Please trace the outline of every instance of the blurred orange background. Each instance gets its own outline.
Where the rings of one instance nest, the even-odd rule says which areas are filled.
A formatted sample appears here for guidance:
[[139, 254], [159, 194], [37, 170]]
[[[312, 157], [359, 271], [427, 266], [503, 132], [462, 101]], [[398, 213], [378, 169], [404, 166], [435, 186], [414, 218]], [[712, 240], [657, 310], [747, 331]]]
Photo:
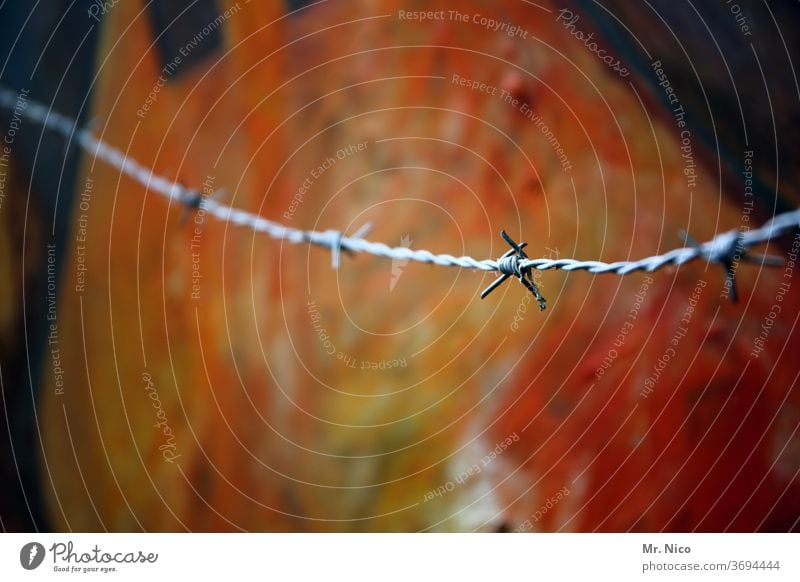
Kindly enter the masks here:
[[[701, 262], [623, 277], [549, 271], [535, 274], [549, 307], [542, 313], [514, 280], [480, 301], [479, 295], [496, 275], [344, 253], [336, 271], [326, 250], [285, 243], [177, 207], [84, 152], [79, 166], [58, 288], [57, 336], [64, 387], [57, 387], [51, 350], [42, 353], [37, 422], [42, 439], [38, 460], [46, 523], [55, 530], [464, 531], [795, 530], [800, 512], [797, 367], [799, 294], [793, 281], [759, 357], [751, 355], [786, 271], [743, 264], [737, 269], [738, 305], [725, 299], [723, 269]], [[527, 243], [531, 257], [633, 260], [681, 246], [681, 229], [702, 242], [743, 223], [743, 151], [732, 151], [733, 169], [722, 167], [699, 122], [691, 127], [692, 165], [688, 175], [685, 142], [653, 72], [640, 67], [577, 2], [575, 30], [596, 31], [598, 43], [628, 65], [632, 76], [620, 76], [566, 28], [560, 5], [548, 2], [458, 3], [468, 22], [450, 16], [448, 2], [319, 3], [291, 15], [282, 3], [217, 1], [222, 45], [178, 74], [165, 73], [152, 19], [141, 2], [119, 2], [103, 16], [88, 125], [98, 136], [167, 178], [215, 195], [216, 200], [298, 228], [352, 232], [371, 222], [371, 241], [479, 258], [496, 258], [506, 251], [499, 230]], [[677, 86], [695, 61], [660, 52], [664, 30], [632, 39], [650, 49]], [[780, 205], [796, 204], [796, 186], [780, 183], [780, 197], [758, 199], [749, 226], [756, 227]], [[758, 176], [773, 187], [761, 150], [753, 146]], [[402, 18], [400, 11], [445, 11], [442, 19]], [[515, 35], [491, 30], [488, 20], [520, 26]], [[641, 24], [642, 10], [621, 8], [620, 19]], [[792, 243], [784, 239], [762, 250], [785, 256]], [[686, 89], [685, 109], [699, 105]], [[472, 90], [460, 78], [486, 85]]]

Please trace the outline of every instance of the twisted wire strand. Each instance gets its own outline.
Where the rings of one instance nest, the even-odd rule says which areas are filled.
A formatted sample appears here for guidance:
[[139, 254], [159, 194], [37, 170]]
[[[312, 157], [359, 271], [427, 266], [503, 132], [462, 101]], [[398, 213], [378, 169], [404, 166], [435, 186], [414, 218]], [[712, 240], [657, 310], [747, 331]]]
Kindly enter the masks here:
[[349, 237], [336, 230], [316, 231], [293, 228], [244, 210], [226, 205], [208, 196], [203, 197], [197, 189], [189, 188], [157, 174], [113, 146], [96, 137], [89, 129], [78, 127], [76, 121], [59, 113], [40, 103], [21, 98], [19, 93], [0, 87], [0, 106], [10, 110], [64, 136], [68, 141], [81, 147], [96, 158], [102, 160], [151, 191], [156, 192], [168, 200], [193, 207], [201, 206], [206, 213], [221, 221], [248, 228], [273, 238], [295, 244], [307, 243], [330, 249], [334, 257], [334, 266], [338, 265], [338, 254], [340, 250], [387, 258], [485, 271], [497, 271], [522, 277], [532, 269], [543, 270], [586, 271], [593, 274], [611, 273], [623, 276], [638, 271], [652, 272], [671, 264], [678, 266], [699, 258], [729, 266], [735, 256], [743, 257], [750, 247], [766, 242], [800, 226], [800, 209], [777, 215], [759, 228], [745, 232], [734, 230], [724, 232], [705, 243], [674, 249], [665, 253], [633, 261], [620, 261], [609, 263], [594, 260], [530, 258], [509, 261], [504, 258], [479, 260], [469, 256], [454, 256], [446, 253], [436, 254], [427, 250], [393, 247], [358, 236]]

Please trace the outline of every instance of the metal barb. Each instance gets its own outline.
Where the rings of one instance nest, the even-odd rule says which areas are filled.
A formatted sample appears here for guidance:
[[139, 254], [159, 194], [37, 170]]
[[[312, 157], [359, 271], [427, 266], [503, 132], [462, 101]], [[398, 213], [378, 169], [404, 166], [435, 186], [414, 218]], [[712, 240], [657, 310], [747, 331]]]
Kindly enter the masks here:
[[[336, 231], [334, 235], [335, 239], [331, 247], [332, 261], [332, 267], [334, 270], [338, 270], [340, 262], [340, 258], [342, 247], [342, 241], [344, 234], [340, 231]], [[350, 250], [346, 248], [344, 249], [347, 253]]]
[[[688, 237], [686, 241], [695, 247], [690, 252], [686, 247], [639, 259], [608, 262], [571, 258], [553, 259], [545, 258], [529, 259], [521, 250], [525, 244], [516, 245], [504, 232], [503, 237], [513, 248], [499, 260], [479, 259], [469, 256], [454, 256], [446, 253], [438, 254], [422, 249], [393, 248], [381, 242], [370, 241], [359, 236], [334, 238], [329, 230], [325, 233], [290, 227], [252, 212], [213, 200], [213, 195], [203, 200], [192, 190], [157, 173], [118, 148], [104, 141], [93, 133], [89, 127], [78, 127], [75, 120], [57, 113], [45, 104], [30, 100], [21, 115], [66, 138], [70, 145], [83, 149], [94, 159], [101, 160], [147, 189], [167, 199], [195, 209], [203, 208], [209, 217], [239, 227], [251, 229], [274, 239], [299, 244], [305, 242], [327, 248], [337, 247], [336, 254], [342, 250], [387, 258], [396, 258], [430, 264], [488, 271], [500, 271], [501, 276], [484, 291], [482, 298], [513, 274], [536, 296], [542, 309], [547, 305], [530, 277], [530, 271], [556, 269], [570, 272], [580, 270], [594, 275], [613, 274], [624, 276], [640, 271], [651, 273], [671, 264], [679, 266], [700, 258], [724, 265], [726, 272], [726, 282], [734, 283], [734, 262], [741, 260], [766, 266], [781, 266], [782, 258], [764, 255], [760, 258], [748, 256], [745, 252], [753, 246], [767, 242], [800, 228], [800, 207], [774, 216], [760, 227], [745, 231], [720, 233], [710, 241], [700, 244]], [[19, 93], [0, 84], [0, 108], [11, 110], [16, 107]], [[734, 286], [731, 299], [737, 299]]]
[[723, 246], [718, 249], [708, 250], [686, 231], [682, 231], [682, 237], [686, 243], [695, 248], [699, 255], [707, 257], [709, 261], [717, 262], [721, 264], [725, 271], [725, 285], [728, 290], [728, 295], [732, 303], [738, 303], [738, 294], [736, 286], [735, 277], [736, 267], [734, 258], [738, 251], [741, 259], [744, 255], [745, 250], [741, 242], [741, 237], [739, 233], [729, 239]]
[[546, 300], [541, 294], [537, 286], [530, 277], [531, 266], [525, 267], [520, 264], [520, 261], [528, 260], [528, 256], [523, 250], [527, 243], [523, 242], [518, 244], [503, 230], [501, 230], [501, 236], [512, 248], [503, 255], [497, 262], [497, 269], [502, 275], [491, 283], [481, 294], [480, 298], [483, 299], [511, 276], [517, 277], [520, 281], [534, 296], [537, 300], [542, 312], [546, 307]]
[[184, 225], [187, 220], [189, 215], [196, 211], [200, 208], [203, 198], [202, 193], [198, 190], [186, 190], [185, 194], [183, 195], [181, 199], [184, 205], [179, 217], [179, 224]]

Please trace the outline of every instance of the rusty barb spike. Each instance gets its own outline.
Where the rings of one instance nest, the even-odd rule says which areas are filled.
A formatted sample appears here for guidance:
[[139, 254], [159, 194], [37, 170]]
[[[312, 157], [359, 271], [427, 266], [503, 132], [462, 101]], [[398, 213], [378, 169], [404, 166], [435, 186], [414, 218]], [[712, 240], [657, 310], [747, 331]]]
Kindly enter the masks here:
[[537, 300], [541, 311], [544, 311], [546, 307], [546, 300], [541, 294], [537, 286], [530, 276], [531, 267], [521, 267], [520, 261], [528, 259], [527, 254], [522, 250], [528, 244], [524, 242], [517, 244], [503, 229], [500, 234], [503, 238], [512, 248], [504, 254], [501, 258], [497, 260], [497, 270], [502, 274], [481, 293], [481, 300], [487, 296], [501, 284], [511, 276], [517, 277], [520, 281], [534, 296]]

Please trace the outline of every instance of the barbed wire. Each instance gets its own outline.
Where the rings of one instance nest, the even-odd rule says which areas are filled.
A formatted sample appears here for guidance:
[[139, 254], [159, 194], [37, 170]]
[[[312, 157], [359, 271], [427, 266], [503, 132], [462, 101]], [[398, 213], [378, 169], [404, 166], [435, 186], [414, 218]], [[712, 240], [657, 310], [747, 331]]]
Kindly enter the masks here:
[[151, 191], [191, 209], [199, 209], [221, 221], [250, 229], [276, 239], [295, 244], [307, 243], [332, 250], [332, 267], [338, 267], [340, 252], [362, 253], [385, 258], [493, 272], [502, 274], [481, 294], [482, 299], [509, 277], [516, 277], [537, 298], [541, 310], [545, 309], [546, 303], [530, 275], [531, 270], [582, 270], [594, 274], [610, 273], [623, 276], [639, 271], [653, 272], [668, 265], [679, 266], [700, 258], [724, 266], [730, 299], [735, 302], [737, 298], [734, 277], [737, 264], [742, 260], [766, 266], [780, 266], [783, 262], [780, 257], [768, 256], [754, 257], [747, 254], [748, 249], [778, 237], [800, 226], [800, 208], [777, 215], [757, 229], [746, 231], [736, 229], [724, 232], [705, 243], [698, 243], [684, 233], [687, 246], [634, 261], [618, 261], [611, 263], [594, 260], [529, 258], [522, 249], [527, 243], [516, 244], [504, 231], [500, 233], [512, 249], [498, 259], [479, 259], [404, 247], [395, 247], [363, 238], [370, 227], [366, 225], [350, 237], [337, 230], [316, 231], [293, 228], [251, 212], [224, 204], [215, 199], [215, 195], [204, 196], [200, 190], [182, 185], [157, 174], [113, 146], [96, 137], [89, 129], [78, 127], [76, 120], [63, 115], [40, 103], [24, 98], [17, 92], [0, 87], [0, 105], [63, 136], [95, 157], [107, 163]]

